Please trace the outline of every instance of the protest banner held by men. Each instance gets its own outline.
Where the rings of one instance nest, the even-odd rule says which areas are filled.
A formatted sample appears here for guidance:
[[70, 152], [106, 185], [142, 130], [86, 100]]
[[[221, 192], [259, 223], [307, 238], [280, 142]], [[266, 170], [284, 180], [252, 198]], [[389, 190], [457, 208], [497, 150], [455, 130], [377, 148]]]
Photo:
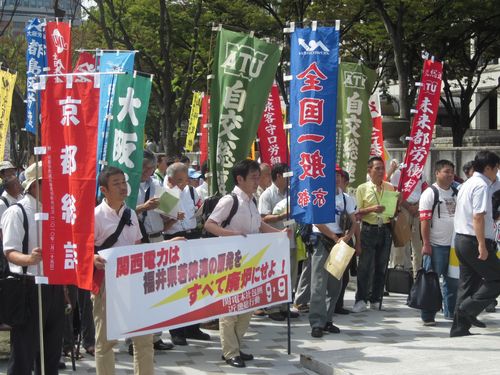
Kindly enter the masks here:
[[[70, 23], [60, 17], [66, 10], [55, 4], [57, 19], [30, 19], [24, 28], [26, 66], [17, 73], [0, 60], [0, 331], [9, 332], [10, 356], [0, 369], [8, 375], [57, 375], [69, 357], [75, 370], [110, 375], [123, 371], [140, 375], [157, 374], [159, 358], [200, 372], [250, 367], [273, 368], [271, 350], [319, 352], [330, 339], [348, 348], [353, 323], [360, 326], [394, 324], [394, 331], [403, 329], [392, 320], [399, 313], [382, 308], [404, 300], [409, 318], [430, 337], [443, 328], [448, 336], [466, 338], [488, 325], [494, 337], [498, 332], [494, 314], [500, 293], [500, 158], [497, 146], [449, 150], [434, 141], [451, 125], [454, 146], [461, 145], [474, 117], [488, 118], [489, 124], [478, 128], [494, 140], [498, 135], [498, 84], [481, 89], [482, 100], [473, 100], [467, 81], [473, 75], [475, 87], [497, 79], [479, 78], [484, 71], [495, 78], [498, 70], [475, 67], [471, 62], [493, 60], [496, 41], [484, 47], [483, 24], [489, 41], [500, 29], [486, 20], [478, 25], [472, 6], [462, 12], [462, 1], [446, 9], [468, 42], [455, 47], [447, 35], [437, 43], [414, 43], [439, 50], [439, 58], [422, 52], [422, 59], [410, 59], [405, 28], [402, 47], [390, 37], [394, 52], [378, 54], [387, 71], [366, 55], [352, 62], [354, 34], [368, 32], [335, 21], [331, 26], [310, 22], [309, 4], [279, 21], [287, 45], [279, 44], [275, 30], [233, 31], [221, 25], [204, 29], [215, 13], [226, 19], [227, 13], [211, 3], [193, 2], [159, 2], [159, 39], [142, 42], [155, 18], [142, 17], [143, 4], [115, 8], [114, 1], [78, 6], [89, 17]], [[0, 58], [10, 60], [18, 52], [10, 41], [28, 6], [10, 8], [10, 1], [0, 13], [11, 12], [12, 19], [0, 27]], [[281, 17], [288, 8], [277, 2], [263, 14], [261, 2], [234, 2], [238, 9], [242, 3], [250, 24]], [[381, 16], [389, 34], [394, 34], [393, 10], [383, 1], [362, 8], [374, 29], [373, 15]], [[406, 277], [408, 299], [390, 288], [391, 274]], [[279, 328], [269, 343], [250, 326]], [[129, 50], [85, 49], [86, 40], [93, 45], [105, 39], [110, 49], [125, 45]], [[470, 51], [470, 38], [475, 40], [465, 69], [452, 51]], [[448, 63], [475, 73], [460, 79]], [[432, 274], [435, 294], [419, 277]], [[411, 5], [406, 6], [403, 16], [417, 21]], [[393, 120], [399, 134], [382, 133]], [[458, 96], [463, 114], [471, 106], [468, 116], [456, 116]], [[423, 306], [412, 303], [416, 297], [436, 303]], [[382, 115], [399, 111], [399, 118], [386, 121]], [[138, 19], [144, 21], [131, 35], [129, 27]], [[75, 51], [72, 35], [84, 35]], [[394, 80], [397, 74], [401, 91], [394, 96]], [[355, 342], [376, 341], [363, 333]], [[186, 30], [178, 34], [179, 15]], [[430, 9], [429, 26], [438, 12]], [[161, 339], [168, 330], [172, 344]], [[378, 363], [399, 363], [390, 357]], [[393, 141], [404, 148], [387, 148]], [[490, 0], [481, 5], [490, 13]], [[399, 241], [401, 226], [407, 239]], [[421, 33], [432, 40], [428, 28]]]

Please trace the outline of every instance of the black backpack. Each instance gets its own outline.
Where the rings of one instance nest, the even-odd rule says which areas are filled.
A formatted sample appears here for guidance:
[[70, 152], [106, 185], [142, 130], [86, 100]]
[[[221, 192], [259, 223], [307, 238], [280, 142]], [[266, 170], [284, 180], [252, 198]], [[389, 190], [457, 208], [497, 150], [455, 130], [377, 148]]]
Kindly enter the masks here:
[[[210, 216], [217, 205], [219, 201], [222, 197], [221, 195], [216, 195], [209, 197], [204, 201], [203, 205], [201, 218], [203, 227], [202, 228], [202, 238], [217, 237], [204, 229], [204, 225]], [[229, 214], [227, 218], [221, 223], [221, 227], [224, 228], [229, 225], [232, 219], [237, 212], [239, 203], [236, 194], [230, 193], [233, 199], [233, 203]], [[257, 207], [257, 203], [255, 197], [251, 199]]]
[[[437, 205], [438, 211], [438, 218], [440, 218], [440, 208], [439, 193], [438, 189], [434, 185], [430, 185], [431, 190], [432, 189], [434, 196], [434, 200], [432, 208], [432, 215], [434, 215], [434, 212]], [[457, 196], [458, 192], [458, 190], [456, 187], [452, 186], [451, 185], [452, 192], [453, 190], [452, 196]]]

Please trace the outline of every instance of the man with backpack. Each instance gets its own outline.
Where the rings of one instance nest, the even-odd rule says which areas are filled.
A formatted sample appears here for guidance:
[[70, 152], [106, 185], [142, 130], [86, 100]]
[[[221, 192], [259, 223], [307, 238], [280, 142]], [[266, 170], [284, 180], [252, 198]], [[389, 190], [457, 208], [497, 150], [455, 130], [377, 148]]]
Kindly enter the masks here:
[[[448, 271], [450, 251], [454, 230], [454, 221], [457, 191], [452, 185], [454, 178], [454, 164], [447, 160], [439, 160], [435, 165], [435, 172], [436, 182], [424, 191], [421, 197], [419, 206], [421, 226], [421, 232], [423, 243], [422, 251], [423, 259], [423, 268], [427, 271], [432, 270], [443, 277], [442, 291], [444, 306], [443, 310], [445, 319], [453, 319], [457, 294], [457, 280], [447, 275]], [[431, 311], [421, 310], [421, 316], [424, 326], [436, 326], [435, 319], [437, 311]]]
[[[42, 165], [40, 161], [31, 165], [26, 170], [26, 179], [24, 185], [26, 194], [18, 203], [10, 206], [2, 217], [3, 243], [4, 254], [9, 262], [10, 272], [18, 274], [27, 274], [30, 281], [30, 301], [27, 310], [31, 312], [38, 312], [38, 303], [34, 275], [38, 274], [37, 266], [42, 267], [42, 250], [38, 245], [37, 226], [42, 224], [35, 221], [37, 205], [41, 208], [42, 186]], [[47, 375], [53, 375], [58, 374], [58, 368], [61, 352], [64, 323], [64, 302], [63, 285], [41, 285], [41, 303], [43, 321], [44, 359], [45, 368], [43, 372]], [[7, 375], [31, 375], [33, 368], [36, 375], [42, 372], [39, 351], [39, 321], [37, 315], [32, 314], [24, 324], [13, 326], [11, 333], [11, 353], [9, 358]], [[0, 303], [9, 303], [4, 300]]]
[[[256, 207], [254, 195], [259, 185], [260, 173], [260, 168], [258, 163], [252, 160], [246, 159], [235, 164], [231, 172], [234, 180], [235, 187], [231, 193], [220, 198], [215, 208], [205, 224], [205, 230], [216, 236], [234, 236], [260, 233], [281, 232], [263, 221]], [[240, 368], [246, 366], [245, 361], [253, 360], [253, 355], [241, 352], [241, 342], [250, 322], [252, 312], [247, 312], [242, 314], [224, 317], [220, 318], [220, 336], [223, 355], [223, 359], [231, 366]], [[233, 209], [237, 201], [237, 210]]]

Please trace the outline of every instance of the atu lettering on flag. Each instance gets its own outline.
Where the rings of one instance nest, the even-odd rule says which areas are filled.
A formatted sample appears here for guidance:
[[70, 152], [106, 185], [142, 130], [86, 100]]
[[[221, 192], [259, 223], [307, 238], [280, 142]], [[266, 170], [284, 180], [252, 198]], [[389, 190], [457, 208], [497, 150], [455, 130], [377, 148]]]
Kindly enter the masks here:
[[402, 194], [403, 200], [407, 200], [415, 188], [422, 174], [429, 152], [439, 105], [443, 64], [437, 61], [425, 60], [423, 69], [421, 85], [417, 102], [417, 112], [413, 119], [410, 140], [407, 149], [403, 166], [401, 169], [401, 175], [398, 189]]
[[281, 109], [281, 104], [279, 94], [279, 89], [277, 85], [273, 83], [257, 133], [259, 140], [259, 145], [261, 162], [271, 165], [278, 163], [288, 163], [288, 148], [285, 131], [283, 127], [283, 115]]
[[[41, 136], [42, 146], [46, 148], [46, 153], [42, 158], [44, 185], [42, 200], [43, 207], [48, 216], [48, 220], [44, 220], [42, 226], [42, 238], [44, 274], [48, 277], [49, 284], [76, 285], [83, 289], [90, 290], [92, 285], [94, 246], [94, 205], [88, 202], [95, 202], [95, 155], [97, 123], [97, 108], [99, 97], [99, 90], [94, 87], [94, 82], [73, 82], [69, 89], [65, 81], [68, 77], [47, 77], [45, 88], [41, 91], [42, 105], [42, 119]], [[61, 78], [63, 82], [57, 82], [55, 78]]]
[[244, 237], [235, 236], [183, 241], [153, 243], [107, 249], [98, 253], [106, 259], [105, 284], [106, 282], [107, 334], [108, 339], [137, 336], [192, 324], [224, 316], [235, 315], [291, 300], [289, 239], [285, 233], [250, 234]]
[[109, 138], [106, 161], [108, 166], [114, 166], [119, 168], [124, 172], [128, 187], [128, 196], [126, 202], [129, 207], [135, 209], [142, 170], [144, 135], [144, 130], [148, 109], [151, 90], [152, 78], [138, 75], [135, 78], [130, 74], [117, 75], [113, 107], [113, 117], [109, 131]]
[[337, 146], [338, 150], [337, 160], [342, 169], [348, 172], [350, 176], [350, 187], [355, 188], [366, 181], [366, 167], [369, 157], [371, 148], [372, 126], [372, 121], [368, 104], [372, 88], [376, 78], [376, 72], [359, 63], [340, 63], [340, 76], [338, 103], [338, 123], [337, 127], [338, 133], [338, 142]]
[[210, 106], [210, 153], [212, 192], [224, 194], [231, 191], [235, 185], [229, 173], [236, 162], [246, 159], [250, 152], [250, 148], [255, 139], [258, 127], [277, 68], [281, 53], [281, 49], [278, 45], [265, 42], [246, 34], [234, 32], [222, 29], [218, 33], [212, 72], [216, 77], [212, 80]]
[[293, 173], [291, 181], [291, 207], [292, 217], [299, 223], [326, 223], [333, 222], [335, 217], [335, 122], [337, 107], [337, 90], [339, 50], [339, 30], [331, 27], [319, 27], [315, 30], [309, 29], [295, 29], [291, 37], [291, 71], [292, 79], [290, 89], [290, 118], [292, 126], [290, 136], [290, 166]]

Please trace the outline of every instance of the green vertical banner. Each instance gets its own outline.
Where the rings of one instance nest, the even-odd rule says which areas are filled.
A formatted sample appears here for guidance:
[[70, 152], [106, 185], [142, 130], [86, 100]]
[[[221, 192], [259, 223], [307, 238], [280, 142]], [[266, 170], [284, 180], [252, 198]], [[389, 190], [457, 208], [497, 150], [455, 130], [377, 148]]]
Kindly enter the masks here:
[[126, 201], [127, 205], [135, 210], [142, 169], [144, 134], [144, 130], [148, 109], [151, 90], [152, 80], [138, 75], [135, 77], [129, 74], [117, 75], [114, 99], [112, 110], [112, 119], [110, 125], [106, 161], [108, 166], [114, 166], [120, 168], [125, 174], [128, 187], [128, 197]]
[[366, 181], [367, 163], [369, 158], [371, 145], [372, 125], [370, 110], [368, 104], [372, 89], [376, 79], [376, 72], [359, 63], [348, 63], [342, 62], [339, 67], [338, 97], [337, 106], [337, 161], [340, 166], [350, 174], [350, 186], [355, 188]]
[[212, 192], [224, 194], [232, 190], [234, 185], [230, 172], [235, 163], [248, 157], [251, 146], [256, 136], [257, 131], [273, 81], [281, 54], [281, 49], [278, 45], [265, 42], [246, 34], [221, 29], [218, 33], [212, 72], [214, 76], [211, 87], [210, 110], [210, 169], [212, 173]]

